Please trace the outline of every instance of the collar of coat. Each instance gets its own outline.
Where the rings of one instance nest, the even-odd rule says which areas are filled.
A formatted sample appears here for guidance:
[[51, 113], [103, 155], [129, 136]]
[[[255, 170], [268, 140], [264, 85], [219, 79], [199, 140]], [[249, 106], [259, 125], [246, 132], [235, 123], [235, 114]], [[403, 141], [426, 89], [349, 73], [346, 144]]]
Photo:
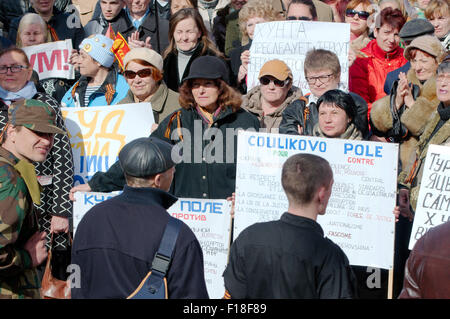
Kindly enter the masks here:
[[421, 135], [420, 140], [417, 146], [417, 154], [421, 160], [427, 155], [428, 145], [433, 144], [439, 145], [443, 144], [446, 140], [450, 138], [450, 122], [447, 120], [441, 128], [432, 136], [431, 135], [434, 131], [441, 118], [437, 110], [433, 115], [431, 119], [424, 130], [423, 134]]
[[[115, 66], [112, 66], [109, 71], [104, 81], [98, 90], [94, 92], [91, 96], [99, 94], [106, 95], [110, 90], [107, 88], [113, 88], [114, 92], [110, 92], [114, 95], [115, 91], [117, 79], [117, 71]], [[79, 93], [81, 103], [84, 103], [84, 97], [87, 85], [89, 81], [86, 76], [82, 76], [79, 80], [74, 86], [72, 90], [72, 97], [77, 93]], [[110, 103], [108, 101], [108, 106]], [[111, 99], [114, 97], [110, 97]]]
[[374, 57], [378, 59], [385, 60], [391, 60], [399, 58], [403, 58], [403, 51], [404, 51], [401, 47], [397, 46], [394, 50], [390, 52], [386, 52], [379, 47], [376, 41], [376, 39], [374, 39], [369, 42], [367, 46], [363, 49], [360, 51], [366, 54], [370, 57]]
[[[169, 93], [168, 88], [165, 84], [166, 83], [161, 82], [157, 90], [153, 95], [149, 101], [151, 103], [152, 109], [152, 110], [157, 112], [161, 112], [163, 109], [164, 104], [167, 99]], [[121, 101], [122, 103], [126, 102], [127, 103], [136, 103], [135, 97], [131, 89], [129, 89], [125, 101]]]

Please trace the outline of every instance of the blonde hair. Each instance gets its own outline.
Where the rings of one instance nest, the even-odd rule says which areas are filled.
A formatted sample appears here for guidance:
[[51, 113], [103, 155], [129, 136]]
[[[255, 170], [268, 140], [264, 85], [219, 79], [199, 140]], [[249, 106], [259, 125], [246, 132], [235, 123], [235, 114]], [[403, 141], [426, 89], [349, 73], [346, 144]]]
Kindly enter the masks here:
[[272, 21], [283, 20], [280, 14], [274, 7], [271, 1], [263, 0], [249, 0], [241, 9], [239, 12], [239, 26], [242, 36], [242, 43], [244, 44], [248, 43], [249, 39], [246, 29], [247, 25], [247, 21], [252, 18], [257, 17], [264, 18], [267, 22]]
[[50, 42], [52, 41], [51, 36], [47, 29], [47, 24], [40, 15], [39, 15], [35, 13], [26, 13], [21, 19], [18, 28], [16, 42], [16, 46], [20, 49], [23, 45], [21, 40], [20, 35], [26, 27], [33, 24], [37, 24], [41, 26], [43, 31], [46, 36], [46, 41], [44, 42]]
[[428, 5], [424, 12], [426, 19], [431, 20], [429, 19], [436, 18], [436, 13], [439, 13], [444, 16], [448, 16], [450, 14], [449, 9], [449, 5], [447, 1], [445, 0], [431, 0]]

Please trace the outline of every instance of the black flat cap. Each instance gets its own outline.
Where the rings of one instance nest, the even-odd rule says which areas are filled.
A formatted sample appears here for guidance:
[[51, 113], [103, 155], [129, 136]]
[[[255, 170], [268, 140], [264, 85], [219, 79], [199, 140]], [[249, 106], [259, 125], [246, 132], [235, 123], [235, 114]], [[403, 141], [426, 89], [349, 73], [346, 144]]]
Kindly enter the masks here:
[[227, 66], [223, 60], [215, 56], [200, 56], [193, 61], [190, 68], [189, 73], [183, 80], [183, 82], [190, 79], [221, 79], [229, 85], [229, 72]]
[[159, 139], [151, 137], [139, 138], [132, 141], [125, 145], [119, 153], [119, 162], [125, 174], [136, 177], [143, 177], [152, 176], [165, 171], [169, 169], [175, 165], [171, 157], [172, 145]]
[[399, 33], [400, 38], [404, 41], [411, 41], [420, 36], [425, 35], [434, 35], [434, 28], [432, 24], [426, 19], [417, 18], [409, 21], [404, 24]]

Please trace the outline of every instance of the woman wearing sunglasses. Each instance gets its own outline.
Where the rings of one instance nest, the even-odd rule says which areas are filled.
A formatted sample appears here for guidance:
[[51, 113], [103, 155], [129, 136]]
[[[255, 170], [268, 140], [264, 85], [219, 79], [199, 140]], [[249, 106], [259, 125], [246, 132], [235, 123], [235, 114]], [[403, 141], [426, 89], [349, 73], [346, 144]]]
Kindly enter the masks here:
[[369, 36], [369, 27], [367, 21], [371, 14], [374, 12], [372, 8], [372, 3], [368, 0], [353, 0], [348, 3], [346, 8], [345, 15], [345, 23], [350, 24], [350, 43], [351, 49], [355, 55], [368, 44], [371, 40]]
[[293, 86], [293, 76], [289, 67], [282, 60], [270, 60], [263, 65], [258, 76], [260, 84], [249, 91], [243, 100], [242, 107], [257, 117], [260, 122], [261, 128], [265, 128], [267, 132], [278, 133], [280, 124], [282, 119], [282, 113], [290, 103], [298, 99], [302, 96], [302, 91], [298, 88]]
[[124, 99], [128, 91], [129, 87], [124, 77], [118, 73], [117, 69], [113, 64], [115, 57], [111, 49], [113, 42], [110, 38], [100, 34], [96, 34], [84, 39], [80, 45], [80, 59], [79, 61], [81, 78], [67, 91], [61, 101], [61, 106], [72, 107], [83, 107], [113, 105]]
[[167, 86], [163, 81], [163, 59], [156, 51], [146, 48], [135, 48], [128, 52], [125, 57], [123, 62], [125, 67], [124, 76], [130, 88], [125, 98], [118, 103], [120, 104], [150, 102], [152, 107], [155, 123], [158, 123], [174, 111], [179, 108], [178, 93], [171, 90]]
[[360, 51], [365, 57], [357, 57], [349, 69], [349, 89], [364, 98], [368, 105], [368, 113], [370, 113], [371, 107], [373, 102], [385, 96], [384, 89], [384, 83], [388, 73], [404, 65], [407, 61], [403, 55], [403, 49], [399, 46], [400, 40], [399, 33], [401, 29], [406, 21], [400, 10], [388, 7], [382, 10], [376, 20], [374, 32], [375, 39], [369, 42], [367, 46]]

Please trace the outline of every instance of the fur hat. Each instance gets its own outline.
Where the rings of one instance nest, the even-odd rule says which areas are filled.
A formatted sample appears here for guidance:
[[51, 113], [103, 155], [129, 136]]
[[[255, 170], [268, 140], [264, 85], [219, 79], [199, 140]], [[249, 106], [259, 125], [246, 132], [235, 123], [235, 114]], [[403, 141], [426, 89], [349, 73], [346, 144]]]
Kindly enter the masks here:
[[83, 50], [92, 57], [92, 58], [103, 66], [109, 68], [113, 63], [115, 58], [114, 54], [111, 50], [112, 46], [114, 42], [113, 40], [103, 35], [99, 34], [95, 34], [90, 36], [82, 41], [79, 48]]
[[407, 60], [411, 61], [411, 50], [417, 49], [427, 53], [435, 57], [438, 62], [445, 52], [443, 47], [437, 36], [425, 35], [417, 38], [412, 41], [408, 47], [404, 50], [404, 56]]

